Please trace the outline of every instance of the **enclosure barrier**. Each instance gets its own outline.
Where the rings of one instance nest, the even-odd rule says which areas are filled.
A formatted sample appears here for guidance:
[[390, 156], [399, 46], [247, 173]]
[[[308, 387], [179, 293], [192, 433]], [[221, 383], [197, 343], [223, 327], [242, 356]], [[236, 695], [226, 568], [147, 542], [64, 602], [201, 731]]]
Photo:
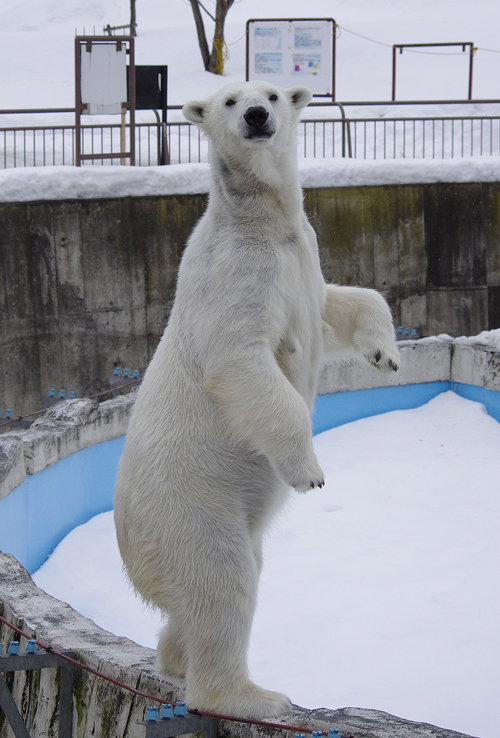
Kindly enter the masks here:
[[[364, 159], [444, 159], [474, 156], [498, 156], [500, 152], [500, 112], [492, 116], [489, 106], [499, 104], [498, 100], [475, 101], [320, 103], [312, 103], [309, 107], [337, 107], [341, 117], [306, 118], [300, 121], [298, 129], [298, 156], [308, 159], [329, 159], [338, 157]], [[74, 124], [51, 124], [0, 127], [0, 168], [66, 165], [76, 165], [76, 133]], [[166, 142], [171, 164], [207, 162], [208, 158], [208, 142], [197, 127], [186, 121], [171, 121], [164, 124], [156, 121], [135, 123], [136, 164], [140, 166], [157, 166], [161, 161], [162, 141]], [[121, 124], [108, 122], [81, 126], [81, 154], [101, 156], [120, 153], [121, 137]], [[472, 114], [385, 117], [387, 111], [396, 105], [419, 106], [436, 104], [469, 107], [473, 105]], [[62, 108], [58, 109], [12, 110], [0, 110], [0, 116], [34, 114], [58, 115], [75, 111]], [[346, 107], [363, 109], [369, 106], [382, 106], [385, 110], [377, 117], [346, 115]], [[90, 160], [85, 165], [119, 165], [119, 159]], [[488, 105], [488, 112], [483, 114], [475, 112], [478, 105]], [[182, 106], [170, 106], [168, 110], [179, 110]]]
[[[83, 670], [124, 690], [162, 705], [161, 709], [149, 706], [146, 711], [144, 720], [137, 723], [146, 728], [145, 738], [174, 738], [181, 735], [203, 732], [206, 738], [217, 738], [218, 721], [222, 720], [294, 732], [297, 738], [305, 738], [305, 733], [309, 733], [315, 738], [320, 738], [325, 731], [262, 720], [239, 717], [187, 708], [185, 702], [177, 701], [175, 707], [164, 699], [112, 678], [76, 660], [70, 651], [58, 651], [35, 639], [1, 615], [0, 622], [27, 640], [26, 653], [21, 653], [19, 640], [10, 642], [8, 654], [3, 655], [0, 648], [0, 705], [14, 732], [15, 738], [30, 738], [22, 717], [8, 687], [1, 676], [1, 672], [30, 671], [45, 668], [61, 668], [59, 704], [59, 738], [71, 738], [72, 730], [72, 708], [73, 676], [75, 667]], [[331, 727], [327, 732], [328, 738], [341, 738], [339, 730]]]

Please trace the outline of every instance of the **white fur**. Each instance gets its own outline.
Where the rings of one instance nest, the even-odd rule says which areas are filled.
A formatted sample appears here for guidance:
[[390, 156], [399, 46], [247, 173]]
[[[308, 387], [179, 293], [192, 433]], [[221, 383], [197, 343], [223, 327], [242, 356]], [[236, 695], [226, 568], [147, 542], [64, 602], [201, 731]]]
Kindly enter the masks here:
[[[396, 368], [399, 361], [389, 309], [381, 296], [372, 290], [326, 285], [321, 275], [315, 234], [304, 213], [296, 163], [296, 124], [301, 110], [309, 101], [312, 93], [303, 86], [285, 90], [262, 83], [233, 84], [204, 101], [194, 101], [183, 107], [186, 118], [199, 124], [210, 140], [213, 180], [208, 208], [191, 236], [180, 266], [176, 299], [166, 331], [148, 369], [138, 395], [118, 473], [115, 497], [115, 515], [119, 546], [130, 579], [141, 595], [170, 616], [158, 644], [158, 665], [168, 673], [186, 676], [188, 706], [240, 716], [269, 717], [288, 711], [290, 703], [286, 696], [259, 688], [249, 680], [246, 657], [262, 561], [262, 535], [291, 487], [301, 492], [323, 484], [323, 474], [313, 451], [310, 416], [323, 354], [342, 360], [363, 357], [382, 369]], [[253, 106], [267, 111], [267, 133], [249, 138], [244, 115]]]

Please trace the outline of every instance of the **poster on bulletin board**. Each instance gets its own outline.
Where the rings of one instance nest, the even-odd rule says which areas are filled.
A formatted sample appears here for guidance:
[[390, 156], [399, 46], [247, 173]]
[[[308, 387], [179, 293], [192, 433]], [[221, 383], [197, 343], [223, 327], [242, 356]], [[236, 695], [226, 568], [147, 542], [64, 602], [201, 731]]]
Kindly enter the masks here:
[[335, 100], [335, 21], [331, 19], [252, 19], [247, 21], [246, 81], [262, 80], [284, 87], [302, 84], [310, 88], [315, 96], [328, 96]]

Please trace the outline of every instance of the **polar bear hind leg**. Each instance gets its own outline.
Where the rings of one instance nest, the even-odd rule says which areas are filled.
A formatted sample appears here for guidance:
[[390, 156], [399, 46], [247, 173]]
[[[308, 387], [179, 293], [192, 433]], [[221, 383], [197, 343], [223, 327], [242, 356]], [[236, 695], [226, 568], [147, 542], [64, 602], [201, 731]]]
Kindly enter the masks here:
[[171, 612], [167, 623], [161, 631], [157, 648], [157, 664], [160, 669], [172, 675], [180, 677], [185, 677], [187, 668], [187, 657], [183, 634], [183, 625], [182, 621], [178, 615]]
[[227, 530], [223, 540], [202, 534], [202, 540], [198, 540], [199, 565], [191, 561], [189, 577], [179, 589], [178, 607], [161, 634], [158, 650], [158, 665], [166, 671], [180, 675], [185, 672], [187, 681], [186, 702], [189, 707], [241, 717], [265, 718], [291, 710], [291, 703], [285, 695], [260, 688], [249, 680], [247, 666], [247, 652], [256, 599], [260, 564], [260, 545], [252, 541], [247, 531], [242, 526], [235, 530]]

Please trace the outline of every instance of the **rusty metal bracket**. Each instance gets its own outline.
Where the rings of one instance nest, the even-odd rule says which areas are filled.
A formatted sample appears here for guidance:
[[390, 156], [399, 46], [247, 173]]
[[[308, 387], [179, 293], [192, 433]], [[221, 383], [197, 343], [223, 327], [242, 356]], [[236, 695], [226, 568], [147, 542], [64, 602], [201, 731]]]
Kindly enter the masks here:
[[162, 719], [155, 721], [139, 721], [137, 724], [145, 727], [145, 738], [173, 738], [177, 736], [193, 733], [203, 732], [205, 738], [217, 738], [218, 720], [217, 718], [193, 714], [191, 713], [183, 717], [176, 717], [168, 719]]
[[[73, 700], [73, 681], [74, 665], [59, 658], [54, 654], [43, 652], [36, 653], [0, 654], [0, 708], [4, 713], [11, 727], [16, 738], [30, 738], [30, 734], [25, 724], [22, 716], [12, 696], [10, 690], [1, 672], [31, 671], [46, 668], [61, 668], [59, 704], [59, 727], [58, 734], [59, 738], [71, 738], [72, 730]], [[64, 651], [64, 655], [73, 656], [72, 652]]]

